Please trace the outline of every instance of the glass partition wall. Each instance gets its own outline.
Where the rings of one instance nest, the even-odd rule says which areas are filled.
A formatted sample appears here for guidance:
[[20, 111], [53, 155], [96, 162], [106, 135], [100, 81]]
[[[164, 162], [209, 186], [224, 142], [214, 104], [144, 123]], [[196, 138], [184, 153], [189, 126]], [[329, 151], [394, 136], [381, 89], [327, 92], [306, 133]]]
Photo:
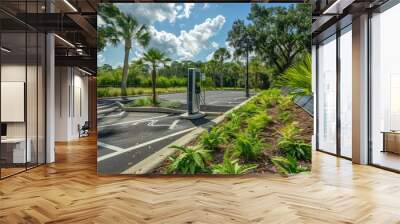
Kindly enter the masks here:
[[336, 80], [337, 76], [336, 67], [336, 35], [335, 35], [320, 43], [318, 50], [318, 119], [318, 149], [326, 152], [336, 154], [336, 135], [337, 131], [336, 126]]
[[[37, 166], [45, 162], [45, 71], [45, 35], [11, 17], [7, 13], [0, 12], [0, 49], [1, 53], [0, 60], [0, 88], [1, 92], [0, 103], [1, 138], [0, 151], [0, 179], [4, 178]], [[25, 7], [26, 11], [35, 10], [34, 6], [29, 8]], [[17, 5], [24, 8], [24, 3], [22, 2]]]
[[400, 49], [400, 33], [397, 28], [400, 20], [400, 3], [381, 13], [374, 14], [371, 19], [371, 62], [370, 107], [370, 137], [372, 142], [370, 152], [370, 162], [375, 165], [393, 170], [400, 171], [400, 71], [399, 55]]
[[351, 160], [352, 155], [352, 72], [352, 27], [349, 25], [325, 40], [319, 43], [317, 50], [317, 92], [318, 97], [317, 102], [317, 149], [321, 151], [340, 156]]
[[341, 31], [340, 40], [339, 58], [340, 70], [340, 85], [339, 89], [340, 97], [340, 108], [339, 106], [340, 114], [340, 155], [348, 158], [352, 158], [352, 31], [352, 26], [350, 25]]

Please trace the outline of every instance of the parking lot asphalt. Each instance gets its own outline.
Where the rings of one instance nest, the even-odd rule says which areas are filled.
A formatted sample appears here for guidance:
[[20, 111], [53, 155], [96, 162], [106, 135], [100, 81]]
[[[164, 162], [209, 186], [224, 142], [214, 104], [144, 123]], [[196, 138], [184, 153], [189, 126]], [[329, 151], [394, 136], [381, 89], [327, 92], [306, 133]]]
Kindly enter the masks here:
[[[203, 118], [195, 120], [188, 120], [180, 118], [179, 115], [172, 115], [160, 113], [132, 112], [125, 112], [116, 106], [115, 102], [118, 98], [113, 99], [99, 99], [98, 104], [98, 113], [101, 112], [98, 116], [98, 172], [106, 174], [117, 174], [122, 172], [186, 134], [200, 125], [212, 126], [215, 116], [207, 116]], [[206, 94], [206, 105], [223, 106], [226, 110], [246, 100], [242, 91], [208, 91]], [[160, 98], [177, 101], [186, 104], [186, 93], [160, 95]]]

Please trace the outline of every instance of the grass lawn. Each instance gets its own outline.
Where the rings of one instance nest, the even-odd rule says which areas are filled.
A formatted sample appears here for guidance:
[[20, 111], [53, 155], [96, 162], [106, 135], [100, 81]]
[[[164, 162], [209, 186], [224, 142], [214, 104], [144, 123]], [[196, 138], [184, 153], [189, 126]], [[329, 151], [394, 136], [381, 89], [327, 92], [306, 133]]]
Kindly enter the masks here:
[[[106, 97], [116, 97], [121, 95], [121, 89], [118, 87], [98, 87], [97, 90], [97, 95], [99, 98]], [[129, 96], [142, 95], [148, 95], [152, 94], [152, 88], [148, 87], [128, 87], [127, 89], [127, 93]], [[187, 87], [172, 87], [168, 88], [156, 88], [157, 94], [178, 93], [185, 92], [187, 91]], [[224, 87], [220, 88], [207, 88], [207, 90], [243, 90], [243, 88], [227, 87]]]
[[[106, 97], [114, 97], [121, 96], [121, 89], [116, 87], [98, 87], [97, 90], [97, 95], [99, 98]], [[148, 95], [152, 94], [152, 88], [148, 87], [128, 87], [127, 89], [127, 93], [129, 96], [142, 95]], [[186, 92], [187, 87], [174, 87], [170, 88], [157, 88], [156, 90], [158, 94], [174, 93], [185, 92]]]
[[[124, 105], [127, 107], [139, 107], [154, 106], [153, 101], [151, 97], [143, 97], [134, 100]], [[175, 108], [179, 108], [183, 105], [180, 102], [176, 101], [172, 101], [160, 99], [158, 99], [158, 106], [161, 107], [170, 108], [177, 109]]]
[[205, 132], [189, 144], [184, 146], [175, 146], [177, 153], [165, 161], [163, 165], [153, 172], [157, 174], [194, 174], [198, 173], [209, 174], [234, 174], [276, 172], [286, 175], [310, 170], [311, 164], [311, 140], [313, 124], [312, 117], [293, 103], [292, 97], [283, 95], [278, 89], [272, 89], [263, 92], [238, 109], [227, 115], [224, 121]]

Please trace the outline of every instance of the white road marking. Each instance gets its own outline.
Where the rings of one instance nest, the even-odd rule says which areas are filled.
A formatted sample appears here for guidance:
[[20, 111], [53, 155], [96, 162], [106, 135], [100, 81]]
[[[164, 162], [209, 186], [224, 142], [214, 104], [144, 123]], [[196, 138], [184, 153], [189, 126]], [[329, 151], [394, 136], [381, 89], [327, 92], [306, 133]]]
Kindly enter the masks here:
[[161, 116], [152, 117], [143, 119], [135, 120], [134, 120], [123, 122], [112, 124], [98, 126], [98, 128], [108, 127], [111, 126], [115, 126], [120, 125], [133, 123], [138, 122], [151, 120], [157, 118], [167, 117], [169, 115], [159, 115]]
[[100, 109], [106, 108], [111, 106], [112, 108], [111, 104], [107, 104], [105, 105], [97, 106], [98, 111]]
[[160, 125], [154, 124], [158, 122], [158, 120], [153, 120], [147, 124], [149, 125], [147, 126], [154, 127], [170, 127], [172, 124], [171, 125], [167, 124], [162, 124]]
[[175, 120], [169, 127], [169, 129], [172, 129], [170, 130], [174, 129], [180, 120]]
[[116, 117], [117, 117], [121, 116], [126, 113], [124, 112], [126, 111], [122, 111], [121, 113], [114, 115], [110, 115], [100, 117], [102, 118]]
[[186, 129], [160, 138], [154, 139], [150, 141], [146, 142], [118, 151], [99, 157], [98, 157], [97, 161], [99, 162], [105, 160], [119, 155], [126, 152], [132, 151], [145, 146], [161, 141], [175, 136], [178, 135], [191, 131], [197, 128], [198, 127], [191, 127], [193, 128]]
[[101, 142], [100, 143], [98, 140], [97, 145], [114, 151], [120, 151], [124, 149], [113, 145], [111, 145]]
[[248, 98], [246, 97], [236, 97], [232, 99], [236, 100], [244, 100]]

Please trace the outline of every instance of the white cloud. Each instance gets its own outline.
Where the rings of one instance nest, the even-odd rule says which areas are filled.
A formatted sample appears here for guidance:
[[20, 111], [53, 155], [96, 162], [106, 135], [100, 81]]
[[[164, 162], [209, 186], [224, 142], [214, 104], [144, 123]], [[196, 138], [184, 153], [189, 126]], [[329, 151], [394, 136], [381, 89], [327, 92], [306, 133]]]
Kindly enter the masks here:
[[132, 4], [116, 3], [117, 6], [122, 12], [133, 15], [140, 23], [148, 24], [152, 24], [155, 22], [161, 22], [166, 20], [170, 22], [175, 22], [176, 18], [178, 14], [177, 9], [175, 3], [167, 3], [163, 4], [155, 3], [140, 3]]
[[[193, 3], [184, 3], [184, 7], [183, 10], [180, 15], [177, 16], [177, 18], [189, 18], [191, 13], [192, 8], [196, 5]], [[178, 4], [177, 8], [179, 6]]]
[[210, 7], [209, 3], [204, 3], [203, 8], [204, 9], [206, 9]]
[[212, 18], [208, 18], [202, 23], [194, 26], [194, 28], [188, 31], [183, 30], [178, 37], [175, 34], [164, 31], [163, 30], [159, 31], [152, 26], [148, 27], [152, 37], [149, 47], [154, 47], [158, 48], [166, 53], [170, 57], [174, 57], [183, 60], [192, 58], [196, 55], [203, 49], [207, 49], [211, 47], [215, 47], [215, 42], [210, 47], [209, 39], [217, 34], [217, 33], [222, 27], [225, 23], [225, 18], [221, 15], [216, 16], [218, 17]]
[[172, 3], [165, 3], [161, 4], [157, 3], [138, 3], [132, 4], [116, 3], [119, 9], [125, 13], [133, 15], [139, 22], [150, 25], [156, 22], [170, 21], [168, 22], [173, 23], [178, 19], [189, 18], [193, 9], [195, 5], [194, 3], [186, 3], [182, 4]]
[[233, 60], [233, 56], [234, 56], [235, 49], [229, 45], [229, 41], [226, 41], [225, 44], [226, 49], [227, 49], [231, 56], [230, 61]]
[[213, 42], [212, 41], [211, 46], [216, 49], [219, 47], [219, 44], [215, 42]]
[[214, 52], [211, 52], [210, 54], [206, 56], [206, 61], [209, 61], [213, 59]]
[[97, 55], [97, 58], [98, 64], [103, 64], [105, 62], [105, 58], [103, 54], [101, 54], [101, 53]]

